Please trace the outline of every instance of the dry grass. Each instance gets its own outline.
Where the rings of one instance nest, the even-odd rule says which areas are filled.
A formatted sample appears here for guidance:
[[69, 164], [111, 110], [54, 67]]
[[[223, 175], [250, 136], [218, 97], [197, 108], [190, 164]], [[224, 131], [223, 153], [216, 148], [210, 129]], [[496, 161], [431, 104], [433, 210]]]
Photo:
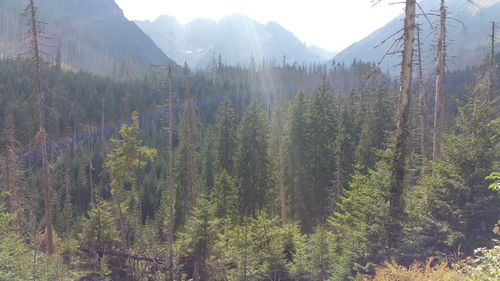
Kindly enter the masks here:
[[437, 265], [433, 266], [432, 264], [433, 259], [428, 259], [425, 264], [419, 263], [415, 263], [408, 268], [389, 262], [375, 270], [376, 273], [374, 277], [368, 278], [360, 276], [356, 277], [358, 281], [463, 281], [468, 280], [466, 275], [449, 267], [447, 262], [444, 261]]

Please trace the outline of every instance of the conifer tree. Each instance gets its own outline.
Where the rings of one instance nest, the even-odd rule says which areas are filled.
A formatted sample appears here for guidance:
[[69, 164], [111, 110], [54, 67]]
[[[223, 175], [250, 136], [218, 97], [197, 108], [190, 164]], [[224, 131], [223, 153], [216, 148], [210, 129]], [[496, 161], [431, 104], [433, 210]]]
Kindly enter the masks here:
[[215, 213], [216, 217], [221, 219], [228, 218], [235, 218], [237, 211], [238, 195], [235, 180], [223, 169], [216, 177], [211, 199], [215, 207]]
[[[137, 224], [141, 224], [142, 216], [139, 212], [142, 199], [142, 195], [137, 185], [137, 176], [139, 171], [145, 168], [147, 162], [153, 160], [156, 156], [156, 150], [147, 146], [143, 146], [139, 133], [139, 117], [137, 112], [132, 112], [132, 125], [121, 125], [120, 132], [121, 139], [112, 139], [113, 149], [108, 154], [106, 160], [105, 167], [111, 178], [111, 193], [118, 213], [119, 227], [122, 232], [123, 238], [127, 242], [128, 234], [123, 208], [127, 204], [131, 210], [128, 210], [131, 217], [129, 219], [137, 223], [130, 227], [137, 227]], [[129, 192], [125, 187], [131, 187]]]
[[199, 144], [199, 123], [193, 98], [190, 93], [189, 86], [189, 70], [186, 65], [184, 69], [185, 81], [185, 101], [182, 108], [180, 130], [179, 146], [177, 150], [176, 176], [177, 180], [176, 183], [175, 218], [175, 226], [176, 230], [185, 224], [189, 211], [195, 204], [195, 200], [198, 187], [197, 176], [198, 174], [197, 159]]
[[309, 121], [307, 146], [308, 150], [307, 166], [308, 180], [311, 188], [309, 191], [312, 197], [307, 207], [312, 212], [312, 217], [320, 221], [324, 221], [329, 214], [329, 201], [331, 185], [334, 179], [336, 163], [335, 158], [335, 148], [334, 144], [337, 133], [337, 112], [335, 107], [330, 85], [325, 75], [321, 80], [308, 108]]
[[233, 164], [234, 166], [234, 157], [236, 149], [236, 126], [235, 115], [233, 105], [230, 99], [226, 97], [222, 103], [219, 106], [216, 113], [215, 129], [216, 133], [215, 147], [217, 171], [226, 170], [230, 174], [234, 174]]
[[289, 183], [291, 195], [291, 201], [293, 206], [292, 211], [292, 215], [300, 220], [303, 230], [312, 231], [311, 215], [308, 207], [310, 200], [310, 192], [307, 188], [308, 183], [307, 172], [308, 146], [307, 147], [308, 138], [307, 131], [308, 127], [307, 104], [305, 93], [301, 92], [291, 100], [289, 107], [287, 125], [287, 178]]
[[217, 221], [214, 216], [214, 212], [209, 202], [204, 195], [200, 195], [197, 199], [197, 203], [193, 209], [189, 219], [185, 227], [185, 231], [181, 234], [180, 241], [187, 246], [187, 254], [191, 256], [193, 260], [193, 270], [192, 281], [198, 281], [209, 280], [209, 270], [207, 265], [214, 248], [217, 237]]
[[271, 161], [269, 155], [269, 130], [264, 113], [260, 107], [254, 99], [248, 107], [241, 121], [237, 141], [236, 161], [237, 175], [237, 182], [239, 186], [239, 204], [241, 215], [255, 216], [262, 210], [271, 191], [272, 184], [271, 169]]

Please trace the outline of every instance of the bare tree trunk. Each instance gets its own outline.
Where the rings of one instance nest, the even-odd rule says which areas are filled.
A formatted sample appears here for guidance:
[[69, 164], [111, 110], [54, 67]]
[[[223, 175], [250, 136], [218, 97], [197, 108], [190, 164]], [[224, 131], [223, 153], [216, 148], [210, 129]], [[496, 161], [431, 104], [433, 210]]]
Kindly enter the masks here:
[[173, 281], [174, 278], [173, 261], [174, 217], [174, 196], [173, 173], [173, 128], [174, 124], [173, 107], [173, 99], [171, 78], [172, 72], [171, 65], [168, 66], [167, 81], [168, 117], [169, 122], [168, 127], [168, 162], [167, 175], [168, 209], [168, 214], [169, 218], [168, 225], [168, 237], [167, 241], [168, 245], [168, 259], [167, 257], [168, 265], [168, 281]]
[[196, 202], [196, 196], [197, 190], [196, 185], [195, 150], [195, 132], [197, 125], [197, 120], [194, 105], [193, 99], [190, 93], [189, 82], [189, 72], [185, 72], [185, 91], [186, 99], [184, 117], [184, 122], [188, 122], [184, 126], [184, 131], [185, 137], [188, 143], [187, 154], [187, 181], [188, 189], [190, 193], [190, 208], [194, 206]]
[[6, 119], [6, 124], [3, 135], [4, 145], [4, 151], [5, 163], [6, 163], [4, 180], [6, 185], [6, 189], [9, 194], [9, 203], [10, 211], [14, 214], [14, 218], [16, 225], [16, 229], [19, 234], [23, 228], [22, 226], [21, 212], [20, 187], [20, 182], [21, 172], [17, 154], [18, 152], [18, 143], [15, 138], [15, 127], [12, 115], [8, 115]]
[[419, 27], [417, 31], [418, 64], [419, 68], [418, 70], [419, 90], [419, 99], [420, 118], [421, 146], [421, 174], [425, 176], [427, 165], [428, 160], [428, 156], [427, 133], [427, 97], [427, 92], [425, 88], [423, 76], [422, 63], [421, 43], [420, 38], [420, 33], [421, 31]]
[[49, 181], [49, 166], [47, 152], [47, 135], [45, 127], [45, 113], [46, 109], [45, 100], [45, 95], [43, 89], [44, 83], [42, 79], [42, 66], [43, 62], [41, 57], [40, 42], [41, 36], [40, 32], [41, 28], [37, 16], [37, 9], [34, 4], [34, 0], [30, 0], [25, 12], [28, 17], [29, 15], [30, 23], [29, 41], [30, 47], [30, 53], [33, 65], [33, 87], [35, 99], [36, 113], [35, 119], [37, 123], [38, 127], [37, 137], [41, 152], [42, 166], [41, 187], [44, 194], [45, 217], [47, 244], [47, 251], [49, 255], [52, 255], [54, 251], [53, 238], [52, 217], [51, 200], [51, 189]]
[[286, 193], [284, 179], [284, 163], [283, 146], [282, 131], [281, 105], [281, 101], [278, 96], [277, 103], [277, 112], [276, 112], [278, 120], [277, 121], [278, 130], [277, 134], [278, 142], [278, 153], [279, 175], [278, 183], [279, 185], [280, 201], [281, 221], [282, 225], [287, 223], [286, 204]]
[[64, 197], [65, 201], [64, 202], [64, 212], [63, 210], [65, 233], [65, 238], [69, 238], [70, 228], [71, 213], [70, 196], [70, 157], [69, 148], [64, 151], [64, 192], [65, 190]]
[[437, 53], [436, 78], [435, 87], [435, 112], [434, 121], [433, 144], [433, 161], [436, 162], [441, 159], [441, 148], [440, 144], [444, 127], [444, 117], [445, 113], [444, 102], [444, 80], [446, 68], [446, 54], [445, 56], [446, 48], [446, 20], [447, 12], [445, 4], [445, 0], [441, 0], [439, 30], [438, 34]]
[[401, 88], [399, 100], [397, 124], [396, 137], [396, 142], [392, 170], [392, 177], [390, 185], [390, 203], [389, 214], [390, 218], [388, 236], [388, 245], [394, 247], [398, 242], [401, 229], [401, 223], [403, 216], [403, 200], [402, 195], [405, 176], [405, 165], [407, 157], [407, 145], [409, 138], [409, 122], [410, 112], [411, 90], [412, 71], [415, 27], [416, 0], [406, 0], [405, 18], [404, 25], [404, 46], [401, 73]]
[[490, 59], [489, 80], [489, 98], [490, 102], [493, 99], [494, 95], [494, 90], [496, 75], [496, 70], [495, 49], [495, 39], [496, 41], [495, 35], [496, 27], [495, 22], [492, 22], [491, 44], [491, 55]]

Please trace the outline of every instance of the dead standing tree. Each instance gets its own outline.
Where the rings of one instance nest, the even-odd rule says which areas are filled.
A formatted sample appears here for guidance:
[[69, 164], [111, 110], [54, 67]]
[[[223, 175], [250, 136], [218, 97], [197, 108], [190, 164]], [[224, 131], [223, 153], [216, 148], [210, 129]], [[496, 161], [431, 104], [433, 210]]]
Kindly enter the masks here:
[[174, 281], [173, 258], [174, 223], [174, 208], [175, 188], [173, 182], [173, 167], [174, 163], [173, 152], [173, 135], [174, 125], [173, 104], [174, 102], [172, 88], [172, 66], [170, 65], [153, 65], [152, 68], [158, 70], [161, 76], [159, 83], [158, 91], [165, 93], [165, 97], [168, 104], [167, 116], [168, 120], [168, 139], [167, 143], [168, 151], [168, 156], [166, 176], [166, 194], [165, 192], [168, 215], [166, 223], [168, 231], [167, 236], [167, 250], [166, 265], [168, 272], [167, 281]]
[[444, 117], [445, 113], [444, 100], [444, 83], [446, 67], [446, 28], [447, 8], [445, 4], [445, 0], [441, 0], [440, 9], [437, 46], [436, 67], [435, 96], [435, 110], [433, 136], [433, 161], [436, 162], [440, 160], [441, 156], [441, 140], [444, 127]]
[[19, 144], [15, 137], [15, 127], [12, 115], [8, 115], [6, 119], [6, 125], [3, 134], [2, 139], [4, 147], [4, 158], [5, 162], [4, 173], [2, 179], [5, 189], [8, 194], [10, 211], [14, 214], [14, 219], [17, 231], [20, 233], [23, 229], [22, 224], [22, 218], [21, 214], [22, 210], [22, 203], [20, 197], [21, 180], [22, 174], [19, 157], [18, 158]]
[[45, 84], [42, 73], [42, 67], [44, 63], [42, 57], [43, 53], [41, 49], [43, 39], [46, 39], [42, 27], [42, 22], [38, 20], [37, 8], [34, 4], [34, 0], [29, 0], [29, 3], [25, 10], [23, 15], [28, 19], [29, 30], [26, 37], [29, 47], [28, 53], [32, 63], [32, 77], [33, 97], [35, 108], [35, 118], [37, 129], [36, 143], [39, 145], [42, 165], [41, 170], [41, 186], [44, 196], [45, 218], [47, 249], [48, 254], [52, 255], [54, 251], [52, 220], [51, 197], [51, 189], [49, 179], [49, 165], [47, 153], [47, 142], [48, 136], [46, 130], [46, 124]]
[[413, 64], [414, 36], [416, 25], [416, 0], [406, 0], [403, 42], [403, 52], [401, 70], [401, 84], [398, 109], [395, 150], [392, 165], [392, 176], [390, 184], [390, 199], [389, 214], [388, 239], [388, 245], [392, 247], [397, 244], [399, 237], [403, 215], [403, 206], [402, 197], [405, 175], [405, 170], [407, 155], [407, 146], [409, 139], [409, 128], [412, 74]]
[[419, 101], [420, 128], [421, 162], [421, 171], [422, 175], [426, 175], [426, 170], [428, 159], [428, 150], [427, 137], [428, 139], [427, 130], [428, 125], [427, 114], [427, 91], [425, 86], [423, 73], [422, 62], [422, 52], [421, 47], [422, 47], [420, 38], [421, 30], [419, 27], [417, 30], [417, 53], [418, 67]]
[[489, 100], [491, 101], [494, 97], [494, 89], [496, 77], [496, 72], [497, 68], [495, 55], [496, 55], [495, 51], [496, 33], [496, 26], [495, 22], [492, 22], [491, 41], [491, 52], [490, 56], [489, 75], [489, 86]]

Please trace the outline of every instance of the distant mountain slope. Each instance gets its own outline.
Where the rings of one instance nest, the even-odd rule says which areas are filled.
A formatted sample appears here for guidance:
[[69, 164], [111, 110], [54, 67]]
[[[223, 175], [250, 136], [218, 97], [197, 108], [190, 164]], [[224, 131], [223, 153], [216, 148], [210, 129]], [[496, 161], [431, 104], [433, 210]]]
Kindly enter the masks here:
[[191, 65], [201, 65], [209, 62], [221, 55], [224, 63], [231, 64], [249, 64], [252, 58], [257, 62], [267, 59], [271, 59], [281, 62], [285, 55], [287, 62], [325, 61], [334, 56], [319, 47], [308, 47], [293, 34], [285, 29], [277, 23], [273, 22], [263, 25], [245, 16], [239, 15], [234, 15], [225, 18], [218, 22], [207, 19], [197, 19], [183, 26], [172, 16], [162, 16], [153, 22], [147, 21], [140, 21], [136, 22], [141, 29], [152, 38], [155, 43], [169, 56], [179, 63], [186, 61]]
[[[481, 7], [479, 8], [465, 0], [448, 0], [447, 4], [451, 19], [448, 20], [447, 44], [449, 63], [449, 69], [458, 69], [470, 65], [475, 65], [487, 56], [488, 35], [491, 31], [491, 21], [500, 22], [500, 0], [474, 0]], [[334, 57], [335, 62], [351, 63], [354, 59], [370, 62], [379, 62], [394, 40], [389, 40], [383, 45], [378, 48], [374, 48], [401, 28], [403, 24], [401, 15], [362, 40], [352, 45]], [[428, 21], [421, 15], [418, 20], [422, 27], [422, 36], [425, 68], [433, 69], [435, 52], [434, 47], [436, 37]], [[385, 58], [381, 66], [384, 70], [388, 70], [393, 73], [397, 73], [400, 68], [394, 67], [400, 63], [400, 57], [396, 55]], [[421, 0], [420, 5], [427, 12], [435, 14], [439, 7], [439, 1], [433, 0]], [[437, 27], [437, 17], [430, 14], [429, 18], [434, 26]]]
[[[45, 30], [50, 39], [45, 42], [45, 50], [49, 55], [50, 60], [55, 59], [58, 47], [60, 48], [62, 63], [75, 70], [83, 70], [123, 78], [132, 77], [146, 70], [151, 63], [166, 63], [170, 60], [136, 24], [127, 20], [121, 10], [113, 0], [41, 0], [34, 2], [38, 7], [40, 20], [47, 23]], [[26, 20], [21, 15], [28, 1], [14, 0], [0, 0], [0, 57], [11, 57], [24, 53], [26, 43], [21, 41], [27, 29]]]

